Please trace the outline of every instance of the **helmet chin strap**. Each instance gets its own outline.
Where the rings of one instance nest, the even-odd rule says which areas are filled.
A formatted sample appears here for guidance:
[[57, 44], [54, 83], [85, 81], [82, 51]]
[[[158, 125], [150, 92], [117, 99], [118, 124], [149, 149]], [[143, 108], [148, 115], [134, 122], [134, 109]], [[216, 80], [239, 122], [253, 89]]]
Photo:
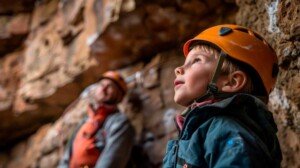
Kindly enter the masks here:
[[[200, 97], [196, 99], [195, 98], [195, 102], [201, 102], [209, 98], [216, 98], [216, 97], [220, 98], [224, 96], [223, 93], [220, 93], [216, 84], [217, 82], [217, 80], [221, 72], [221, 69], [224, 61], [227, 56], [227, 54], [222, 51], [221, 51], [220, 55], [218, 59], [217, 65], [214, 72], [213, 77], [210, 83], [208, 84], [206, 93]], [[227, 93], [226, 95], [228, 96]]]

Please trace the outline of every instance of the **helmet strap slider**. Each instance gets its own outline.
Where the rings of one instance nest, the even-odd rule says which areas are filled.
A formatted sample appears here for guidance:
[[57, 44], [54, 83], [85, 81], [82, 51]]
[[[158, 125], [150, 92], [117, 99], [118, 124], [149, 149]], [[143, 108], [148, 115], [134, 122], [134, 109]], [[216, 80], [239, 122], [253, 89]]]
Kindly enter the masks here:
[[214, 94], [218, 93], [218, 88], [216, 84], [212, 83], [210, 83], [207, 88], [209, 92], [211, 92], [212, 95], [216, 95]]

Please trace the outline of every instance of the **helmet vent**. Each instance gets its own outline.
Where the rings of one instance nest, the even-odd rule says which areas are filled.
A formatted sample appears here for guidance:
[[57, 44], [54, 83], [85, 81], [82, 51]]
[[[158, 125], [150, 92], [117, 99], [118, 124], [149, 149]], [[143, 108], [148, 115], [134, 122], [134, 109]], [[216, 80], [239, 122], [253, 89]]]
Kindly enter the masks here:
[[239, 27], [240, 28], [236, 28], [235, 30], [246, 33], [248, 33], [248, 29]]
[[271, 48], [271, 47], [266, 41], [263, 37], [258, 34], [254, 32], [253, 31], [254, 36], [258, 39], [260, 40], [266, 45]]
[[236, 28], [235, 30], [246, 33], [250, 35], [255, 37], [261, 41], [263, 41], [263, 38], [256, 33], [252, 31], [245, 28], [241, 28], [240, 26], [240, 28]]
[[221, 27], [220, 31], [219, 29], [219, 34], [220, 36], [224, 36], [232, 32], [232, 29], [227, 27]]
[[259, 39], [259, 40], [264, 41], [264, 40], [261, 36], [256, 33], [253, 32], [254, 36]]

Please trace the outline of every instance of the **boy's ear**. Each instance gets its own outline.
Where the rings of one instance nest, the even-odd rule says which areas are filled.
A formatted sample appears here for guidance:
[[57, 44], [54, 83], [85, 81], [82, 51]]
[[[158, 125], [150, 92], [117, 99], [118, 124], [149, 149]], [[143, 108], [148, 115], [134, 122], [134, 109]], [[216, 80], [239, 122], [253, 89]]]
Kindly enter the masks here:
[[233, 93], [234, 92], [238, 92], [242, 90], [246, 84], [247, 82], [247, 75], [242, 71], [237, 70], [230, 74], [221, 78], [220, 81], [221, 88], [219, 89], [223, 92], [229, 92]]

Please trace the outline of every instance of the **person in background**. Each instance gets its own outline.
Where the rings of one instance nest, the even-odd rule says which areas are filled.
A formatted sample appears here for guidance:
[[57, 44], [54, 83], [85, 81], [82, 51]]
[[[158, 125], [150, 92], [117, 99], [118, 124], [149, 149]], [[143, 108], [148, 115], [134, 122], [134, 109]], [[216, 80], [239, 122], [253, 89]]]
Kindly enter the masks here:
[[117, 105], [122, 99], [126, 93], [127, 89], [126, 83], [119, 73], [115, 71], [108, 71], [101, 76], [96, 89], [93, 95], [94, 103], [89, 104], [87, 111], [87, 117], [82, 120], [77, 129], [67, 144], [65, 153], [59, 164], [58, 168], [79, 168], [83, 167], [86, 168], [90, 167], [103, 168], [125, 168], [128, 161], [134, 141], [134, 129], [125, 115], [118, 110]]
[[247, 28], [241, 26], [228, 24], [215, 26], [205, 30], [192, 39], [188, 40], [184, 45], [183, 50], [185, 57], [185, 61], [183, 65], [175, 69], [176, 78], [174, 82], [174, 91], [175, 89], [174, 101], [178, 104], [187, 107], [184, 112], [176, 117], [176, 122], [180, 133], [178, 139], [169, 141], [167, 146], [166, 153], [163, 163], [164, 168], [187, 167], [241, 167], [246, 168], [250, 167], [261, 168], [270, 167], [275, 168], [280, 167], [282, 156], [280, 146], [276, 135], [277, 127], [275, 123], [271, 112], [269, 112], [266, 106], [268, 96], [275, 84], [278, 71], [277, 57], [274, 51], [261, 36]]

